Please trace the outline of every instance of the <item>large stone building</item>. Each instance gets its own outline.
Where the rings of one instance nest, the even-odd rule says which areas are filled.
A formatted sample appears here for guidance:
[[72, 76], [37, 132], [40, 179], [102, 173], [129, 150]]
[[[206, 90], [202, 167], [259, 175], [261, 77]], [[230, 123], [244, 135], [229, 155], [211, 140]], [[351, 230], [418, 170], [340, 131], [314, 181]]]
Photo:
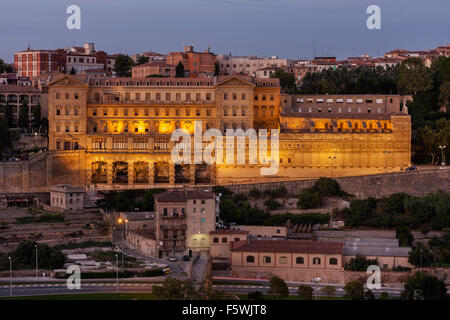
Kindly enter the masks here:
[[[46, 87], [48, 91], [49, 147], [45, 159], [34, 159], [40, 170], [36, 175], [44, 175], [47, 179], [30, 179], [21, 177], [19, 172], [3, 171], [2, 181], [10, 181], [21, 190], [48, 190], [49, 186], [62, 183], [82, 186], [95, 184], [99, 190], [163, 187], [181, 187], [185, 185], [208, 185], [290, 180], [324, 176], [347, 176], [379, 173], [403, 169], [410, 165], [410, 149], [411, 133], [410, 118], [405, 107], [401, 108], [401, 97], [391, 95], [311, 96], [281, 95], [278, 79], [257, 79], [246, 76], [223, 76], [215, 78], [91, 78], [84, 76], [62, 75], [53, 79]], [[216, 127], [224, 136], [226, 129], [272, 129], [279, 130], [279, 157], [271, 156], [271, 163], [263, 162], [270, 157], [263, 154], [251, 159], [248, 148], [255, 150], [252, 144], [246, 143], [244, 152], [237, 152], [234, 145], [225, 144], [225, 149], [234, 150], [235, 155], [245, 155], [245, 164], [235, 164], [223, 161], [210, 166], [205, 163], [174, 163], [170, 154], [175, 143], [171, 138], [171, 133], [178, 128], [190, 133], [194, 133], [194, 125], [197, 120], [202, 122], [201, 132]], [[261, 174], [262, 166], [280, 165], [274, 175]], [[269, 155], [271, 144], [268, 140]]]

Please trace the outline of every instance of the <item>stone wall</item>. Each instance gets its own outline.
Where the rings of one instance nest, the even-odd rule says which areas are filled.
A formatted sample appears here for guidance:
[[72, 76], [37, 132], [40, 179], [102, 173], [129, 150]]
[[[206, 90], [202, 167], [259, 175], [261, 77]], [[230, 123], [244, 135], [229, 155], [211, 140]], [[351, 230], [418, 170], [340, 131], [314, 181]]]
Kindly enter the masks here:
[[[347, 192], [362, 198], [369, 197], [380, 197], [387, 196], [393, 193], [404, 192], [414, 195], [422, 195], [438, 191], [439, 190], [450, 191], [450, 168], [443, 170], [438, 169], [406, 172], [400, 172], [372, 175], [334, 178], [339, 182], [342, 189]], [[300, 193], [304, 189], [313, 186], [317, 179], [306, 179], [302, 180], [281, 181], [258, 183], [234, 185], [229, 185], [226, 187], [237, 193], [248, 193], [251, 189], [256, 188], [262, 191], [270, 189], [275, 189], [282, 186], [286, 187], [287, 191], [294, 194]]]

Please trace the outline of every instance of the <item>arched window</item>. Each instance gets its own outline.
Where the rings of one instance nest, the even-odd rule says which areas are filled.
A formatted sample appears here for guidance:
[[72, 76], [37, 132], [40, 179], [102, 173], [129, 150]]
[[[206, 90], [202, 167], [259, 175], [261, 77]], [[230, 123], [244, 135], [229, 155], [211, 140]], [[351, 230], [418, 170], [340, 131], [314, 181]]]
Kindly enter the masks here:
[[338, 260], [335, 258], [330, 258], [329, 263], [331, 265], [337, 265], [338, 264]]
[[255, 259], [254, 256], [249, 255], [249, 256], [246, 257], [246, 262], [249, 263], [254, 263]]
[[219, 243], [219, 238], [215, 237], [213, 239], [214, 244], [215, 243]]
[[271, 263], [271, 257], [269, 256], [264, 256], [263, 259], [263, 263]]
[[296, 264], [304, 264], [304, 258], [302, 257], [297, 257], [296, 260]]
[[222, 238], [222, 243], [227, 243], [227, 238], [225, 237]]
[[240, 241], [240, 238], [234, 238], [235, 243], [236, 242]]
[[282, 264], [287, 264], [288, 262], [288, 258], [285, 256], [281, 256], [279, 259], [279, 263]]
[[313, 264], [319, 264], [320, 266], [321, 262], [321, 259], [318, 257], [314, 257], [313, 260]]

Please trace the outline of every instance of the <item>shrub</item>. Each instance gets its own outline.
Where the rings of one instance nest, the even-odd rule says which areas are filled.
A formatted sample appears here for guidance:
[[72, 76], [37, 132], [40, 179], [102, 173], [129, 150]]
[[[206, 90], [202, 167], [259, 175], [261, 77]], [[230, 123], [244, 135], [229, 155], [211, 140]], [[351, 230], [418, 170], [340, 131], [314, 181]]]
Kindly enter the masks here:
[[264, 300], [264, 296], [262, 292], [258, 291], [251, 291], [253, 292], [248, 292], [247, 294], [247, 298], [250, 300]]
[[315, 182], [315, 183], [311, 189], [311, 192], [317, 192], [322, 196], [341, 196], [345, 194], [346, 193], [341, 190], [339, 183], [335, 180], [330, 178], [322, 177]]
[[321, 197], [319, 193], [317, 192], [312, 192], [304, 190], [300, 196], [299, 195], [297, 206], [302, 209], [309, 209], [318, 207], [321, 203]]
[[336, 292], [336, 288], [333, 286], [328, 285], [328, 286], [323, 287], [321, 290], [324, 294], [330, 297], [334, 296]]
[[263, 193], [258, 189], [254, 188], [250, 190], [249, 195], [252, 198], [257, 199], [262, 197]]
[[268, 210], [277, 210], [277, 209], [282, 207], [282, 204], [277, 201], [273, 199], [268, 199], [264, 201], [264, 204]]
[[358, 281], [349, 281], [344, 287], [344, 291], [346, 292], [345, 297], [351, 300], [364, 300], [364, 288], [362, 283]]
[[310, 286], [304, 285], [300, 285], [298, 288], [297, 293], [302, 300], [312, 300], [313, 294], [313, 288]]
[[354, 258], [351, 258], [347, 268], [352, 271], [366, 271], [369, 266], [372, 265], [378, 265], [378, 263], [377, 259], [367, 259], [365, 256], [357, 254]]

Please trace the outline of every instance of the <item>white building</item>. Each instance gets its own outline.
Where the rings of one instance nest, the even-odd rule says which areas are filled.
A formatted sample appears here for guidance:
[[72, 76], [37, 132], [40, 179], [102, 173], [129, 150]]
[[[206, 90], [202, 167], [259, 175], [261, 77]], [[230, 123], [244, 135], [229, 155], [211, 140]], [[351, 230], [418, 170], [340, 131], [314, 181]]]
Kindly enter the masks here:
[[74, 212], [83, 210], [84, 204], [84, 197], [85, 191], [81, 188], [62, 184], [53, 186], [50, 191], [50, 202], [51, 206], [63, 209], [63, 210], [68, 211]]
[[279, 58], [275, 56], [269, 58], [265, 57], [249, 56], [239, 56], [221, 55], [217, 55], [217, 61], [219, 64], [221, 74], [242, 74], [249, 75], [256, 78], [256, 71], [266, 68], [275, 68], [288, 67], [288, 68], [293, 67], [294, 61], [290, 59], [285, 59]]

